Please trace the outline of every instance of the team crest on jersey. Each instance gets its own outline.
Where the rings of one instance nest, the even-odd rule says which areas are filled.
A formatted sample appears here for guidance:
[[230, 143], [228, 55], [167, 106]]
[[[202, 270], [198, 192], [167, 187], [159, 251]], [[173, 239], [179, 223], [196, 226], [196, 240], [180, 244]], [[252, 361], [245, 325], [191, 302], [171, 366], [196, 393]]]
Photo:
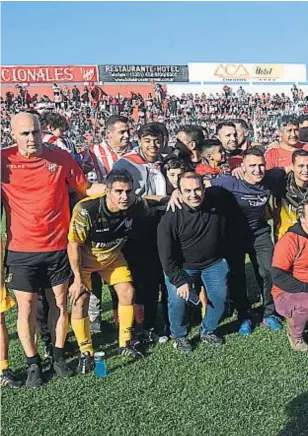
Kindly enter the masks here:
[[9, 273], [6, 277], [5, 281], [6, 283], [10, 283], [11, 282], [13, 277], [12, 273]]
[[46, 166], [48, 170], [52, 173], [54, 173], [57, 169], [58, 165], [55, 163], [46, 163]]

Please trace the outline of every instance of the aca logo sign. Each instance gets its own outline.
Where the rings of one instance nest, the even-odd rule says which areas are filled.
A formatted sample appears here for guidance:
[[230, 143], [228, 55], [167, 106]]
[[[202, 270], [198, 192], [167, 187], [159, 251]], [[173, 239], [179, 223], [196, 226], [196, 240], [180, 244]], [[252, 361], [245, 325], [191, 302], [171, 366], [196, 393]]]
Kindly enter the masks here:
[[219, 64], [214, 73], [215, 77], [219, 77], [222, 79], [248, 79], [251, 75], [246, 67], [242, 64]]

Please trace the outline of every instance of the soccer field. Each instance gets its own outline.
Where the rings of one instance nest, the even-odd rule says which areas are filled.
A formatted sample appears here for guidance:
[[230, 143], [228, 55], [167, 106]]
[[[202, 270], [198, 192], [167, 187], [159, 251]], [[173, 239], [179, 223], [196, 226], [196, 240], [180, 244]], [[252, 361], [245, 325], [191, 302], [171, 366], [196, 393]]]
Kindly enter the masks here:
[[[198, 327], [193, 328], [191, 333], [195, 344], [194, 352], [188, 356], [180, 354], [172, 348], [172, 342], [156, 345], [145, 361], [131, 362], [115, 355], [116, 334], [94, 335], [95, 345], [102, 344], [107, 354], [108, 377], [98, 380], [94, 375], [78, 376], [65, 380], [53, 377], [45, 366], [46, 375], [49, 381], [39, 389], [33, 390], [22, 388], [17, 391], [2, 389], [2, 435], [26, 436], [99, 435], [122, 436], [151, 435], [197, 436], [201, 435], [220, 436], [308, 436], [308, 362], [307, 355], [293, 352], [289, 346], [286, 335], [286, 326], [279, 333], [270, 331], [264, 326], [258, 326], [251, 337], [241, 337], [236, 334], [234, 319], [226, 319], [222, 328], [226, 334], [226, 344], [218, 349], [210, 348], [198, 342]], [[25, 359], [16, 332], [16, 307], [7, 314], [7, 319], [10, 336], [10, 354], [11, 366], [22, 379], [25, 372]], [[111, 321], [111, 305], [106, 292], [104, 318]], [[256, 288], [248, 265], [250, 288]], [[72, 365], [77, 364], [77, 353], [72, 359]]]

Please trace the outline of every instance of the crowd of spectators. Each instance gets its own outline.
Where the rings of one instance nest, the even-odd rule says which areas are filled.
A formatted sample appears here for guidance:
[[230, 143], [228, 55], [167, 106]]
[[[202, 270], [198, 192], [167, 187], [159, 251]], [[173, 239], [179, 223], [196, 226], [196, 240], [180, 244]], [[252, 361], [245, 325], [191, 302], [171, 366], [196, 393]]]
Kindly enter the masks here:
[[295, 85], [291, 88], [292, 98], [284, 93], [271, 94], [266, 92], [253, 94], [241, 87], [235, 92], [228, 86], [224, 86], [220, 93], [200, 94], [182, 94], [181, 96], [167, 95], [160, 85], [156, 85], [153, 93], [149, 93], [147, 97], [135, 93], [125, 96], [118, 94], [114, 96], [107, 95], [100, 87], [91, 85], [79, 89], [76, 85], [71, 91], [65, 86], [53, 85], [53, 98], [35, 93], [32, 96], [27, 88], [19, 86], [15, 95], [11, 92], [7, 92], [4, 98], [1, 97], [1, 127], [2, 147], [9, 146], [12, 142], [10, 127], [10, 120], [13, 115], [23, 110], [34, 111], [40, 113], [48, 111], [55, 111], [65, 116], [70, 127], [68, 133], [74, 143], [80, 146], [88, 146], [94, 138], [98, 143], [104, 138], [106, 130], [106, 121], [110, 115], [119, 115], [126, 116], [130, 122], [132, 140], [137, 139], [137, 131], [143, 124], [151, 122], [160, 122], [165, 124], [169, 133], [170, 142], [175, 142], [176, 134], [181, 127], [187, 125], [200, 125], [206, 127], [211, 138], [215, 133], [216, 125], [222, 121], [238, 118], [244, 119], [250, 128], [250, 141], [255, 141], [265, 146], [277, 140], [277, 126], [282, 116], [293, 114], [300, 116], [308, 113], [308, 96]]

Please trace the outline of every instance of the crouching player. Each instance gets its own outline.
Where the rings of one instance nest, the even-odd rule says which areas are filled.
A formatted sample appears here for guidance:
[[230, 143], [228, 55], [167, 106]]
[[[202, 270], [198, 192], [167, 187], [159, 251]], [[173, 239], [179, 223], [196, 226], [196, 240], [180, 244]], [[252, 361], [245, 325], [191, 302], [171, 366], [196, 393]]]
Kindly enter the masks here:
[[288, 231], [276, 244], [272, 263], [272, 271], [273, 285], [272, 292], [277, 312], [287, 318], [288, 326], [288, 336], [291, 347], [296, 351], [303, 352], [308, 351], [308, 345], [303, 338], [305, 327], [308, 321], [308, 198], [300, 203], [297, 209], [297, 215], [298, 223], [291, 227]]
[[90, 321], [88, 316], [89, 294], [91, 290], [91, 273], [98, 272], [106, 284], [114, 287], [119, 299], [118, 313], [119, 321], [119, 355], [135, 358], [144, 358], [132, 338], [132, 329], [134, 318], [134, 308], [133, 304], [134, 292], [131, 273], [121, 251], [132, 228], [134, 219], [146, 214], [147, 206], [146, 201], [136, 196], [133, 190], [133, 182], [129, 173], [124, 170], [113, 170], [108, 175], [105, 182], [106, 186], [106, 194], [98, 197], [89, 197], [80, 201], [74, 208], [70, 226], [68, 252], [71, 267], [74, 274], [74, 281], [69, 290], [69, 294], [72, 305], [71, 322], [80, 350], [80, 357], [77, 372], [84, 373], [93, 370], [93, 357], [94, 353], [90, 331]]

